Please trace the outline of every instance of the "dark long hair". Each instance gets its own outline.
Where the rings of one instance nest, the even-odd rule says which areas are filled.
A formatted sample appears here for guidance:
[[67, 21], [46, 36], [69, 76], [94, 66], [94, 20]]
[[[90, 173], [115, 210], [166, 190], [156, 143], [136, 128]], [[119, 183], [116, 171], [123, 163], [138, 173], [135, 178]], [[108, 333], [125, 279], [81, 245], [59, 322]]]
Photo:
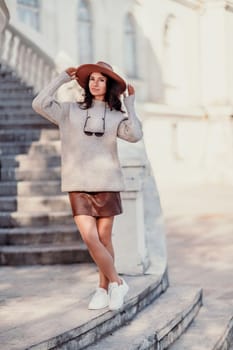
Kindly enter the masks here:
[[[105, 101], [108, 103], [110, 110], [115, 110], [120, 111], [124, 113], [122, 109], [122, 104], [120, 98], [120, 93], [121, 93], [119, 85], [115, 80], [102, 73], [101, 74], [107, 78], [106, 84], [106, 88]], [[87, 109], [91, 107], [93, 102], [94, 98], [89, 89], [89, 82], [90, 76], [89, 76], [85, 87], [84, 88], [84, 100], [81, 102], [79, 102], [79, 106], [80, 105], [82, 109]]]

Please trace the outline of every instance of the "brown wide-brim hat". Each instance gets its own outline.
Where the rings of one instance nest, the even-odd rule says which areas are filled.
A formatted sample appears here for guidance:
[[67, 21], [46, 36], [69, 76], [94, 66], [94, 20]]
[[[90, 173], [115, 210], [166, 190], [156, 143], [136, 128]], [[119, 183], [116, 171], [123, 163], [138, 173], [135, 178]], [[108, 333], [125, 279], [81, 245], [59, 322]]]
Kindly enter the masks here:
[[89, 79], [90, 74], [94, 72], [98, 72], [103, 74], [111, 78], [117, 82], [119, 86], [120, 93], [123, 93], [126, 89], [126, 83], [124, 79], [114, 72], [112, 66], [104, 62], [100, 61], [95, 64], [84, 64], [78, 67], [76, 72], [77, 80], [80, 86], [84, 88], [86, 87]]

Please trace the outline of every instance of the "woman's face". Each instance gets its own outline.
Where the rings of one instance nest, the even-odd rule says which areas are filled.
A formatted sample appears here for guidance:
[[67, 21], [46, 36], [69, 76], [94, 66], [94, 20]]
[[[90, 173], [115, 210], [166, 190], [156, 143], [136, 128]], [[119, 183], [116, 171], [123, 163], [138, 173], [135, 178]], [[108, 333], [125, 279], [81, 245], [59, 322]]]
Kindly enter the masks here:
[[104, 101], [107, 87], [107, 77], [106, 77], [100, 73], [96, 72], [92, 72], [89, 79], [89, 89], [94, 98], [94, 99]]

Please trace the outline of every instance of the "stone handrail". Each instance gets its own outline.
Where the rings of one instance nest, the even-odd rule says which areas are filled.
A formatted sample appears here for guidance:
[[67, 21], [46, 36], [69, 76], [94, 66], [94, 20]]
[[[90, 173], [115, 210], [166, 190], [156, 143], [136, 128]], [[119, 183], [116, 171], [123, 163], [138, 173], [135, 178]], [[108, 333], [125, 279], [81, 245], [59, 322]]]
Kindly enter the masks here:
[[42, 87], [46, 85], [56, 73], [55, 65], [52, 59], [47, 55], [38, 47], [30, 40], [14, 27], [10, 24], [8, 24], [5, 29], [0, 35], [0, 63], [9, 67], [12, 68], [23, 82], [32, 87], [35, 93], [39, 91]]
[[0, 0], [0, 34], [3, 31], [9, 21], [10, 17], [9, 11], [6, 5], [5, 0]]

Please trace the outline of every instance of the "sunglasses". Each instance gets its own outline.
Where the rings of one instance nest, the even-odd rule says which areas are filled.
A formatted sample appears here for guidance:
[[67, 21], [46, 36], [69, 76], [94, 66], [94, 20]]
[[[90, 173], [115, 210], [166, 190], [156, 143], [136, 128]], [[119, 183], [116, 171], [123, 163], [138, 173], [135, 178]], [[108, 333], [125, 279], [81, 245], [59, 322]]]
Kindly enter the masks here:
[[88, 108], [87, 110], [87, 114], [86, 119], [84, 125], [83, 131], [85, 135], [90, 136], [95, 135], [97, 137], [102, 137], [104, 135], [105, 131], [105, 123], [106, 109], [106, 105], [105, 103], [104, 115], [102, 119], [103, 123], [103, 131], [99, 132], [94, 132], [86, 130], [87, 125], [88, 121], [91, 117], [88, 112]]
[[84, 133], [88, 136], [96, 135], [94, 136], [99, 137], [100, 137], [104, 135], [104, 132], [96, 132], [92, 133], [94, 132], [84, 131]]

